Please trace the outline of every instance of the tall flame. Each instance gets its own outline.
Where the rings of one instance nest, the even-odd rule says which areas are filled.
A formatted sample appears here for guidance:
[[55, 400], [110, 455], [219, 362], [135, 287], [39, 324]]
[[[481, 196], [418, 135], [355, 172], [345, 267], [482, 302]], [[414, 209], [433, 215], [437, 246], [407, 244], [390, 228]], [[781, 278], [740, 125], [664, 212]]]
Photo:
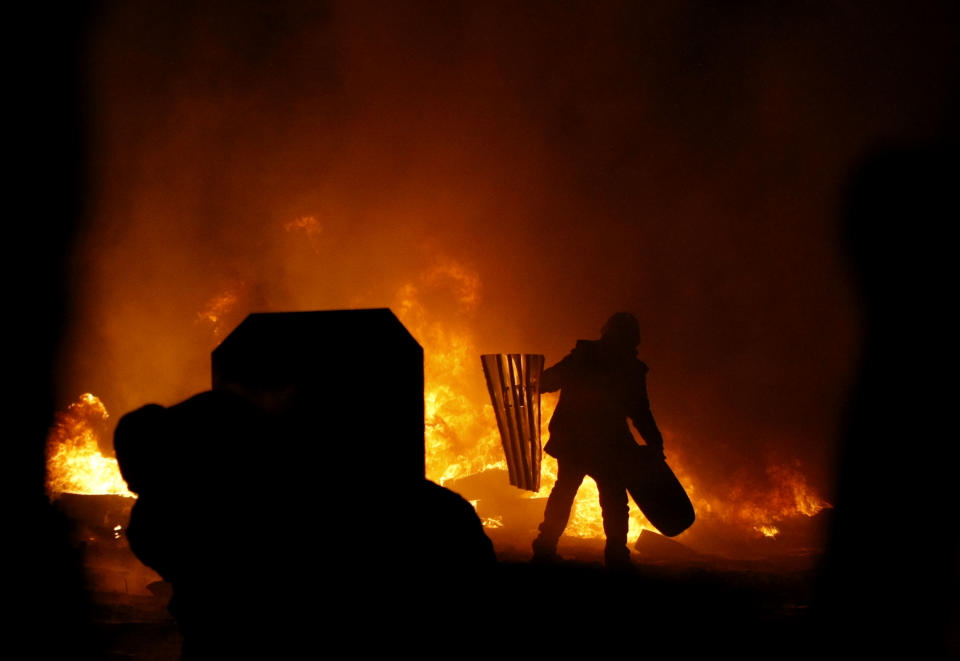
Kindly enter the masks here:
[[46, 485], [48, 497], [53, 499], [63, 493], [96, 494], [116, 494], [134, 498], [121, 476], [116, 459], [102, 456], [98, 444], [98, 429], [110, 416], [100, 399], [89, 393], [82, 395], [64, 411], [58, 413], [55, 422], [48, 435], [46, 451], [47, 480]]
[[[449, 259], [440, 259], [431, 267], [396, 289], [393, 310], [424, 348], [426, 477], [441, 484], [493, 469], [505, 470], [506, 464], [494, 414], [479, 376], [479, 354], [470, 328], [473, 315], [481, 300], [481, 283], [477, 274], [465, 265]], [[709, 493], [685, 468], [683, 458], [672, 453], [670, 442], [667, 447], [669, 462], [691, 499], [699, 516], [710, 516], [758, 537], [776, 537], [779, 533], [778, 524], [792, 517], [812, 516], [829, 505], [814, 493], [797, 467], [773, 464], [767, 468], [766, 487], [749, 489], [739, 488], [723, 494]], [[132, 497], [121, 477], [115, 459], [102, 456], [98, 447], [98, 430], [109, 417], [102, 401], [88, 392], [59, 414], [47, 444], [48, 492], [51, 498], [63, 492], [120, 494]], [[565, 534], [582, 538], [604, 538], [597, 484], [588, 476], [578, 492]], [[210, 325], [215, 337], [220, 337], [223, 317], [237, 304], [240, 284], [211, 299], [197, 317]], [[557, 480], [556, 459], [543, 455], [540, 491], [516, 495], [520, 498], [546, 498]], [[628, 539], [633, 543], [644, 529], [656, 531], [631, 501]], [[549, 439], [548, 424], [558, 400], [557, 394], [542, 395], [541, 437], [544, 443]], [[314, 217], [308, 215], [285, 225], [284, 230], [304, 232], [313, 238], [322, 230]], [[425, 304], [424, 299], [440, 292], [453, 298], [443, 320], [437, 318], [437, 306]], [[505, 526], [502, 516], [489, 512], [483, 523], [490, 528]]]
[[[425, 424], [427, 477], [441, 484], [491, 469], [505, 469], [506, 465], [492, 407], [481, 392], [471, 390], [469, 380], [477, 377], [479, 352], [469, 329], [469, 315], [479, 305], [481, 284], [476, 274], [464, 265], [448, 259], [422, 273], [420, 279], [402, 284], [396, 294], [398, 317], [423, 346], [425, 359]], [[812, 516], [830, 505], [816, 495], [797, 468], [775, 464], [767, 468], [767, 487], [751, 492], [741, 490], [719, 495], [697, 488], [696, 481], [684, 467], [682, 457], [673, 456], [668, 447], [670, 463], [700, 514], [715, 516], [742, 531], [761, 537], [774, 537], [780, 532], [775, 524], [793, 517]], [[588, 476], [578, 492], [565, 534], [581, 538], [604, 538], [597, 484]], [[422, 295], [431, 287], [446, 287], [453, 295], [461, 316], [468, 320], [459, 324], [439, 321], [422, 301]], [[557, 462], [553, 457], [543, 455], [540, 492], [523, 496], [529, 498], [546, 498], [557, 479]], [[628, 539], [632, 543], [646, 530], [657, 531], [631, 501]], [[549, 439], [548, 424], [558, 400], [557, 394], [544, 394], [541, 399], [541, 436], [544, 443]], [[486, 517], [483, 522], [489, 527], [503, 527], [502, 517]]]

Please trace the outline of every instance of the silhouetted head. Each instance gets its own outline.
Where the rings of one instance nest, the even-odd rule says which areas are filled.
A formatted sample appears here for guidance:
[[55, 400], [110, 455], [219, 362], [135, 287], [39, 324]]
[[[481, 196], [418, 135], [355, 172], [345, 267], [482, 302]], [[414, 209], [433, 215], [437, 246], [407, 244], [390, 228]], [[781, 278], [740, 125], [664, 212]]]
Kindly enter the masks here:
[[114, 447], [121, 474], [131, 491], [139, 494], [145, 487], [149, 489], [157, 482], [158, 473], [162, 472], [155, 457], [169, 437], [168, 426], [169, 413], [165, 407], [155, 404], [149, 404], [121, 417], [114, 433]]
[[638, 321], [632, 314], [625, 312], [618, 312], [610, 317], [603, 326], [601, 332], [601, 340], [610, 345], [623, 348], [635, 349], [641, 340]]

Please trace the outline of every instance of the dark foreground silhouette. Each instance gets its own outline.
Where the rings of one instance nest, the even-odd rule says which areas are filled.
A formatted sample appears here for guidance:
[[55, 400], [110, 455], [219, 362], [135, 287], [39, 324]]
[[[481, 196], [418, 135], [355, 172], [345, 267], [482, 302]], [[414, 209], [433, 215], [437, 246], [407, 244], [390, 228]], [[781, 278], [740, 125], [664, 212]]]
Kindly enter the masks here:
[[[214, 355], [215, 388], [170, 407], [147, 405], [121, 418], [115, 434], [115, 447], [122, 474], [138, 497], [126, 535], [135, 554], [174, 587], [170, 608], [184, 636], [184, 658], [223, 658], [225, 654], [259, 652], [273, 658], [291, 658], [304, 649], [327, 647], [334, 640], [358, 645], [414, 635], [425, 617], [441, 618], [447, 631], [461, 631], [468, 621], [460, 603], [435, 597], [441, 587], [481, 581], [496, 563], [493, 549], [472, 506], [456, 494], [423, 478], [422, 352], [388, 310], [250, 316]], [[356, 627], [376, 628], [378, 634], [364, 641], [354, 639]], [[379, 369], [378, 390], [369, 387], [374, 368]]]
[[960, 654], [960, 564], [957, 540], [956, 463], [947, 458], [955, 441], [955, 388], [951, 382], [957, 371], [957, 323], [953, 309], [956, 296], [956, 245], [947, 238], [960, 213], [956, 186], [960, 178], [956, 143], [936, 145], [912, 145], [874, 151], [861, 161], [845, 189], [844, 238], [860, 300], [863, 335], [858, 376], [848, 402], [838, 457], [835, 514], [813, 611], [829, 646], [860, 655], [938, 658]]

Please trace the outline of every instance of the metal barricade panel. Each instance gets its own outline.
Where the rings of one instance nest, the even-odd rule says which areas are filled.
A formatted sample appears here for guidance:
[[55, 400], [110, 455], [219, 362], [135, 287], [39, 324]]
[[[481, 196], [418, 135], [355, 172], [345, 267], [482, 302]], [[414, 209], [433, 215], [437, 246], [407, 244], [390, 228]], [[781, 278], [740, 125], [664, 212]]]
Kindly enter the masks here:
[[540, 435], [540, 394], [539, 385], [544, 363], [544, 356], [539, 354], [487, 354], [480, 357], [495, 414], [507, 463], [510, 483], [522, 489], [538, 491], [540, 484], [540, 466], [542, 454]]

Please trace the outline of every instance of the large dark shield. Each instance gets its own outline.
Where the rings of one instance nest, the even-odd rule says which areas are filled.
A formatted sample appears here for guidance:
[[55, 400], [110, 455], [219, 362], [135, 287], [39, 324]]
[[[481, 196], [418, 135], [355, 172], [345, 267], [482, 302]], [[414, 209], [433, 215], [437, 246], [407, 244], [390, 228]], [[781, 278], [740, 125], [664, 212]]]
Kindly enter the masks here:
[[682, 485], [665, 461], [649, 447], [631, 443], [630, 450], [620, 456], [620, 466], [627, 478], [627, 488], [631, 496], [648, 521], [656, 527], [660, 533], [668, 537], [676, 536], [690, 527], [695, 519], [695, 512], [692, 504]]
[[[389, 309], [364, 309], [261, 313], [250, 314], [211, 354], [213, 389], [235, 391], [275, 412], [275, 417], [285, 425], [285, 446], [264, 445], [271, 452], [288, 454], [288, 482], [303, 490], [301, 495], [313, 503], [317, 481], [321, 479], [327, 493], [337, 493], [337, 506], [324, 516], [344, 516], [343, 524], [363, 528], [371, 515], [381, 509], [384, 493], [400, 502], [400, 493], [418, 493], [424, 478], [423, 355], [421, 347]], [[396, 516], [396, 524], [405, 526], [404, 517]]]
[[544, 363], [544, 356], [537, 354], [491, 354], [480, 356], [507, 461], [510, 483], [522, 489], [538, 491], [540, 484], [541, 445], [540, 438], [540, 394], [539, 385]]

